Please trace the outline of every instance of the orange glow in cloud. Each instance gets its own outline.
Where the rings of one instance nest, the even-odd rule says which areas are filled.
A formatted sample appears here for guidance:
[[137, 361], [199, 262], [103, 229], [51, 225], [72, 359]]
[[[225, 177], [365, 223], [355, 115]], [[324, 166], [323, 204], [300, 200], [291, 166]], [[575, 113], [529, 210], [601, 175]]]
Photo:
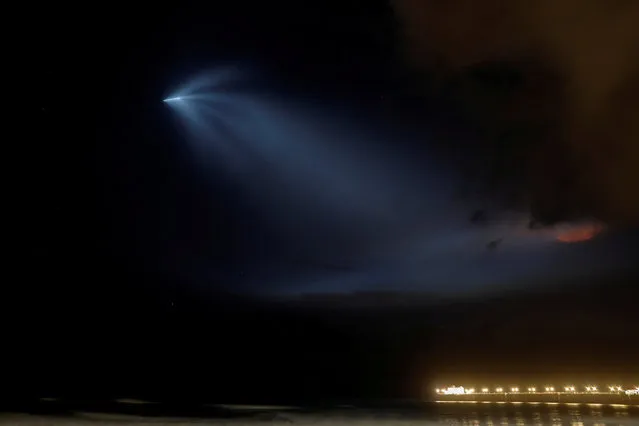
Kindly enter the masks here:
[[593, 223], [587, 223], [572, 227], [569, 229], [563, 230], [558, 233], [557, 238], [558, 241], [564, 243], [574, 243], [586, 241], [590, 240], [602, 232], [604, 228], [601, 224]]

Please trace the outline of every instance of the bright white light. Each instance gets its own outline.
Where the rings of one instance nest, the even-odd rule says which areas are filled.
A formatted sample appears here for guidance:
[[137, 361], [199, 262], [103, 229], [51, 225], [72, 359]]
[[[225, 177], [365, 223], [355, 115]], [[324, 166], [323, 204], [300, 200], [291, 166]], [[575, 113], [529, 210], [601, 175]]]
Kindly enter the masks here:
[[511, 388], [511, 391], [514, 392], [518, 392], [519, 390], [519, 388], [515, 387]]
[[466, 393], [464, 387], [450, 387], [442, 390], [442, 393], [446, 395], [462, 395]]
[[532, 392], [536, 392], [536, 388], [535, 387], [531, 387], [527, 389], [529, 390], [527, 391]]
[[171, 102], [181, 101], [182, 99], [182, 97], [178, 96], [174, 97], [164, 99], [164, 102], [170, 103]]
[[496, 392], [503, 392], [503, 388], [496, 388]]
[[547, 387], [544, 389], [548, 392], [554, 392], [555, 388], [554, 390], [554, 387]]
[[487, 388], [483, 388], [482, 391], [484, 393], [488, 393], [489, 391], [489, 389]]
[[627, 390], [625, 391], [626, 395], [639, 395], [639, 387], [636, 388], [631, 390]]
[[465, 390], [465, 393], [468, 394], [472, 394], [476, 391], [473, 388]]

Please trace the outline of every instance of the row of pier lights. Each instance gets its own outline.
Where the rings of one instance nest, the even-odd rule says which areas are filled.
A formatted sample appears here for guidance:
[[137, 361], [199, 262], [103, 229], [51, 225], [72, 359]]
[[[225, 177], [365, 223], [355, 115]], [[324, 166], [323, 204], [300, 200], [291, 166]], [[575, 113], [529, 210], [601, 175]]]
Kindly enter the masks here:
[[547, 386], [539, 388], [533, 386], [526, 388], [520, 388], [516, 386], [508, 388], [498, 387], [492, 388], [482, 388], [478, 391], [473, 388], [465, 388], [462, 386], [453, 386], [446, 388], [437, 388], [435, 392], [439, 395], [471, 395], [480, 393], [483, 394], [559, 394], [624, 394], [629, 396], [634, 395], [639, 395], [639, 386], [628, 389], [618, 385], [610, 385], [601, 388], [595, 385], [587, 385], [580, 388], [573, 385], [568, 385], [557, 388], [554, 386]]
[[635, 404], [639, 405], [639, 386], [631, 387], [626, 387], [618, 385], [610, 385], [601, 387], [596, 385], [587, 385], [583, 386], [567, 385], [559, 387], [548, 385], [543, 387], [531, 386], [523, 388], [516, 386], [507, 387], [495, 386], [491, 388], [485, 387], [477, 389], [472, 387], [454, 386], [436, 389], [436, 402], [474, 402], [497, 403], [548, 403], [555, 404], [559, 403], [582, 404]]

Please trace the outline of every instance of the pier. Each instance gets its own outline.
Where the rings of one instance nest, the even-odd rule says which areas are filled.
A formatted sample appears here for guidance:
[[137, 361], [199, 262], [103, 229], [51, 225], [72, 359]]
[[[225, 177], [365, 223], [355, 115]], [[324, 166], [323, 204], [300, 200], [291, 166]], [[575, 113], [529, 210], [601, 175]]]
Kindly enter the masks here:
[[546, 387], [539, 390], [535, 388], [526, 388], [522, 390], [518, 387], [504, 388], [484, 388], [477, 390], [473, 388], [467, 388], [460, 386], [453, 386], [446, 388], [438, 388], [428, 399], [440, 402], [479, 402], [540, 403], [557, 403], [598, 404], [610, 404], [639, 405], [639, 388], [626, 389], [620, 386], [609, 386], [607, 391], [600, 391], [597, 386], [588, 386], [579, 391], [575, 386], [566, 386], [557, 390], [553, 387]]

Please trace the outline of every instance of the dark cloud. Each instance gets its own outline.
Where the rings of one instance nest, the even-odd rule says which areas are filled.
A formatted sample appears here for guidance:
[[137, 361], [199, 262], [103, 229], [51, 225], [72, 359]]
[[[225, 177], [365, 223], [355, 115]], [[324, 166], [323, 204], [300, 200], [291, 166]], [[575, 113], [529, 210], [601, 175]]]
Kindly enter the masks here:
[[503, 239], [501, 237], [500, 239], [494, 240], [489, 242], [486, 246], [486, 248], [490, 250], [494, 250], [502, 243]]
[[428, 0], [395, 0], [393, 4], [402, 27], [401, 36], [404, 55], [422, 72], [430, 92], [449, 100], [464, 112], [479, 136], [467, 142], [470, 148], [456, 152], [473, 152], [463, 163], [473, 178], [486, 183], [482, 189], [510, 203], [528, 206], [539, 221], [549, 223], [590, 215], [612, 222], [631, 223], [639, 220], [639, 192], [635, 187], [639, 179], [639, 57], [639, 3], [632, 1], [571, 0], [558, 3], [550, 0], [531, 2], [520, 0], [510, 2], [457, 0], [444, 2]]

